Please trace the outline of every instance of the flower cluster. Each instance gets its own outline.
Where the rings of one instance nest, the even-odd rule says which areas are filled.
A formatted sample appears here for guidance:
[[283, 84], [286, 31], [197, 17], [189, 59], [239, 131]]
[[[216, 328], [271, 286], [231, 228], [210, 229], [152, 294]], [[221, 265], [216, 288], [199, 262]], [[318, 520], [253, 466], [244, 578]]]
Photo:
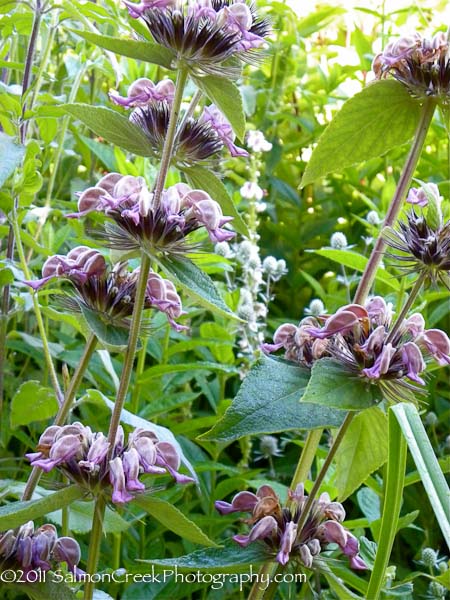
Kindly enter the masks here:
[[144, 473], [156, 475], [170, 474], [179, 484], [190, 483], [193, 479], [178, 472], [180, 465], [180, 457], [174, 445], [169, 442], [159, 440], [154, 432], [138, 428], [129, 434], [128, 443], [124, 445], [124, 433], [120, 426], [112, 453], [107, 439], [102, 432], [92, 432], [88, 426], [76, 422], [70, 425], [48, 427], [40, 437], [36, 452], [26, 455], [33, 467], [38, 467], [47, 473], [56, 467], [72, 481], [96, 495], [112, 485], [112, 502], [121, 504], [133, 499], [133, 493], [145, 491], [145, 485], [139, 480], [139, 476]]
[[85, 573], [77, 567], [81, 557], [80, 548], [76, 540], [70, 537], [58, 537], [56, 529], [52, 524], [45, 524], [35, 530], [33, 521], [29, 521], [16, 530], [11, 529], [0, 534], [0, 568], [3, 572], [8, 569], [19, 570], [23, 573], [23, 578], [31, 583], [38, 581], [36, 571], [43, 571], [56, 570], [58, 563], [66, 562], [69, 570], [77, 577], [81, 576]]
[[174, 62], [188, 66], [194, 74], [204, 73], [222, 76], [227, 75], [236, 76], [238, 72], [237, 68], [222, 64], [234, 56], [248, 62], [253, 60], [254, 50], [262, 46], [269, 31], [268, 22], [258, 18], [253, 7], [248, 5], [244, 0], [143, 0], [138, 4], [124, 0], [131, 17], [136, 18], [141, 17], [147, 26], [155, 42], [164, 46], [172, 51]]
[[[82, 245], [73, 249], [66, 255], [55, 255], [48, 258], [42, 267], [42, 279], [26, 282], [32, 289], [38, 289], [54, 278], [63, 278], [69, 280], [73, 285], [75, 292], [64, 300], [65, 306], [76, 313], [85, 310], [93, 311], [103, 322], [128, 330], [133, 309], [139, 275], [139, 268], [129, 273], [127, 263], [118, 263], [110, 270], [102, 254], [96, 250]], [[187, 329], [174, 321], [183, 314], [180, 298], [172, 282], [151, 271], [148, 277], [144, 307], [157, 309], [165, 313], [170, 324], [177, 330]]]
[[117, 173], [109, 173], [100, 180], [95, 187], [91, 187], [79, 194], [78, 212], [67, 216], [80, 217], [94, 211], [101, 212], [114, 222], [106, 225], [104, 234], [99, 234], [109, 247], [130, 251], [135, 251], [141, 248], [153, 255], [164, 253], [183, 255], [189, 247], [185, 239], [187, 235], [203, 226], [208, 232], [210, 239], [214, 242], [226, 241], [234, 237], [235, 233], [222, 228], [233, 218], [223, 215], [220, 205], [202, 190], [192, 189], [186, 184], [180, 183], [164, 190], [158, 206], [153, 203], [153, 196], [142, 177], [124, 176]]
[[[217, 108], [214, 104], [205, 107], [198, 118], [189, 117], [183, 120], [177, 133], [172, 154], [172, 161], [178, 168], [184, 168], [199, 164], [203, 164], [210, 167], [214, 165], [222, 149], [225, 145], [233, 157], [240, 156], [248, 156], [247, 152], [234, 144], [235, 135], [229, 122]], [[156, 84], [145, 78], [141, 78], [132, 83], [127, 92], [127, 96], [123, 97], [114, 91], [110, 92], [110, 97], [115, 103], [127, 108], [134, 108], [130, 116], [130, 121], [142, 130], [149, 142], [148, 153], [156, 158], [161, 157], [170, 119], [170, 110], [174, 95], [174, 83], [170, 80], [163, 80]]]
[[367, 569], [366, 565], [359, 555], [359, 544], [357, 539], [342, 526], [345, 516], [344, 508], [340, 503], [332, 502], [328, 494], [324, 493], [313, 503], [305, 523], [301, 530], [298, 530], [298, 523], [307, 500], [304, 490], [303, 484], [299, 484], [294, 492], [289, 492], [290, 508], [283, 508], [278, 497], [269, 485], [262, 485], [255, 494], [247, 491], [238, 493], [230, 503], [219, 501], [215, 503], [216, 509], [223, 515], [236, 512], [251, 512], [251, 517], [244, 521], [253, 527], [247, 535], [238, 534], [232, 538], [239, 544], [244, 547], [257, 540], [263, 540], [276, 555], [276, 559], [281, 565], [285, 565], [291, 560], [297, 561], [311, 569], [320, 554], [331, 543], [335, 543], [350, 560], [350, 566], [354, 569]]
[[418, 273], [423, 273], [431, 283], [436, 283], [438, 280], [450, 289], [450, 220], [444, 221], [441, 208], [441, 199], [437, 185], [430, 183], [418, 188], [411, 188], [406, 201], [420, 209], [420, 215], [413, 208], [408, 212], [406, 221], [399, 221], [398, 229], [387, 228], [383, 231], [383, 235], [389, 247], [401, 253], [390, 253], [391, 257], [396, 259], [407, 272]]
[[448, 103], [450, 99], [450, 72], [449, 45], [445, 32], [439, 32], [431, 40], [424, 38], [418, 33], [403, 37], [389, 43], [382, 53], [378, 54], [375, 58], [372, 65], [375, 76], [379, 79], [383, 78], [390, 74], [396, 79], [405, 85], [413, 96], [422, 97], [434, 96], [443, 102]]
[[394, 329], [391, 325], [392, 317], [392, 310], [381, 297], [372, 297], [364, 306], [352, 304], [341, 307], [333, 316], [319, 318], [323, 325], [314, 317], [307, 317], [297, 326], [287, 323], [280, 326], [274, 334], [274, 344], [263, 344], [263, 350], [271, 352], [284, 348], [286, 359], [309, 367], [316, 361], [324, 357], [332, 357], [352, 376], [361, 378], [372, 384], [377, 384], [385, 397], [393, 401], [404, 400], [414, 400], [414, 394], [422, 392], [421, 388], [425, 383], [420, 375], [426, 370], [423, 354], [430, 355], [441, 365], [450, 364], [450, 340], [443, 331], [436, 329], [425, 330], [425, 324], [422, 315], [418, 313], [413, 314]]

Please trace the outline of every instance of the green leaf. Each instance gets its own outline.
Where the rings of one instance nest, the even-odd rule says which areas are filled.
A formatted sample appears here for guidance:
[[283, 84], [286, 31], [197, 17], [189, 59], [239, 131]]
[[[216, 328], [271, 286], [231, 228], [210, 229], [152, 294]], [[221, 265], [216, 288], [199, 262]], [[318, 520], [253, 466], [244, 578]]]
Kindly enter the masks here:
[[80, 138], [83, 142], [91, 151], [103, 164], [109, 171], [114, 172], [118, 171], [117, 162], [114, 153], [114, 149], [110, 145], [99, 142], [86, 136], [81, 135]]
[[9, 177], [14, 171], [17, 166], [19, 166], [23, 158], [25, 151], [23, 146], [15, 143], [13, 138], [0, 131], [0, 189]]
[[361, 410], [373, 406], [374, 402], [374, 386], [355, 376], [352, 376], [343, 369], [342, 365], [332, 358], [323, 358], [315, 362], [311, 370], [311, 377], [303, 397], [302, 401], [342, 410]]
[[[368, 260], [367, 258], [356, 253], [348, 250], [332, 249], [328, 249], [313, 250], [314, 253], [329, 259], [340, 264], [358, 271], [362, 272], [365, 270]], [[396, 279], [382, 268], [379, 267], [376, 274], [376, 280], [397, 291], [400, 289], [400, 285], [397, 279]]]
[[[71, 532], [83, 534], [91, 532], [92, 526], [92, 522], [95, 504], [95, 501], [76, 501], [71, 504], [68, 513], [69, 522], [68, 523], [68, 528]], [[131, 526], [131, 522], [125, 521], [116, 510], [112, 511], [108, 506], [106, 510], [103, 525], [103, 529], [104, 533], [120, 533], [127, 530]], [[60, 510], [47, 514], [46, 518], [57, 525], [62, 526], [62, 514]]]
[[76, 485], [72, 485], [38, 500], [33, 500], [16, 502], [12, 502], [4, 506], [0, 507], [0, 531], [4, 531], [8, 529], [12, 529], [20, 526], [29, 520], [33, 520], [54, 511], [69, 505], [76, 500], [80, 499], [86, 492]]
[[195, 298], [200, 304], [215, 313], [220, 314], [229, 318], [240, 320], [225, 303], [218, 292], [209, 276], [201, 270], [190, 260], [186, 258], [163, 257], [154, 258], [165, 273], [175, 279], [175, 282], [189, 294]]
[[232, 540], [226, 540], [224, 547], [203, 549], [195, 551], [187, 555], [170, 559], [162, 559], [140, 560], [139, 563], [151, 564], [156, 566], [167, 567], [177, 567], [178, 571], [183, 572], [194, 570], [198, 570], [210, 572], [233, 573], [246, 572], [248, 569], [248, 565], [261, 563], [271, 558], [265, 545], [261, 543], [254, 543], [244, 548], [240, 547], [237, 543]]
[[118, 327], [112, 323], [108, 323], [102, 320], [100, 316], [96, 312], [91, 310], [84, 306], [80, 306], [82, 313], [92, 331], [102, 344], [120, 349], [126, 347], [128, 343], [129, 332], [126, 329]]
[[79, 103], [60, 105], [66, 112], [82, 122], [97, 135], [105, 139], [105, 140], [139, 156], [144, 156], [149, 157], [152, 153], [152, 149], [147, 138], [140, 128], [135, 125], [125, 116], [114, 110], [108, 108]]
[[158, 65], [169, 69], [173, 68], [172, 64], [174, 57], [174, 53], [162, 46], [146, 41], [140, 41], [129, 39], [119, 39], [116, 37], [101, 35], [86, 31], [71, 30], [72, 32], [95, 45], [118, 54]]
[[412, 138], [420, 118], [420, 103], [410, 95], [407, 89], [401, 83], [391, 79], [378, 81], [369, 85], [345, 103], [339, 112], [321, 136], [304, 173], [301, 183], [303, 187], [332, 172], [339, 172], [346, 168], [374, 157], [378, 157], [394, 147], [405, 143]]
[[149, 494], [137, 494], [134, 500], [134, 503], [151, 515], [163, 525], [182, 538], [192, 542], [210, 547], [218, 547], [218, 545], [207, 536], [194, 522], [189, 519], [178, 509], [172, 504], [162, 499]]
[[[17, 594], [17, 597], [24, 597], [23, 594], [26, 593], [27, 597], [33, 600], [76, 600], [77, 596], [74, 590], [73, 590], [66, 584], [64, 580], [61, 580], [62, 574], [54, 574], [50, 572], [46, 573], [45, 582], [37, 583], [23, 584], [15, 584], [8, 586], [15, 590]], [[6, 594], [6, 587], [4, 588], [5, 594]], [[2, 587], [6, 584], [2, 583]]]
[[203, 371], [229, 373], [234, 374], [238, 373], [238, 369], [232, 365], [222, 364], [218, 363], [197, 361], [192, 363], [174, 363], [160, 365], [156, 365], [145, 370], [139, 378], [138, 383], [147, 383], [152, 379], [166, 374], [170, 374], [182, 372], [189, 372], [193, 373], [199, 370]]
[[183, 169], [189, 184], [193, 188], [200, 188], [207, 192], [214, 200], [218, 202], [222, 209], [224, 215], [233, 217], [232, 225], [237, 232], [247, 237], [249, 236], [249, 232], [247, 226], [238, 212], [236, 207], [225, 186], [219, 178], [206, 168], [198, 166]]
[[416, 407], [412, 404], [402, 403], [392, 407], [392, 411], [397, 419], [419, 473], [430, 503], [447, 544], [450, 549], [450, 525], [448, 508], [450, 504], [450, 491], [435, 455], [431, 444]]
[[247, 435], [252, 435], [302, 429], [309, 429], [340, 426], [344, 417], [343, 412], [310, 404], [299, 402], [307, 385], [309, 376], [308, 370], [283, 361], [263, 356], [251, 370], [243, 382], [237, 395], [223, 417], [211, 430], [199, 437], [203, 440], [229, 442]]
[[243, 100], [239, 89], [233, 81], [219, 76], [210, 75], [208, 76], [195, 78], [195, 83], [220, 110], [226, 117], [236, 135], [243, 141], [245, 134], [245, 117], [243, 105]]
[[10, 268], [5, 267], [7, 268], [0, 268], [0, 287], [2, 287], [6, 285], [9, 285], [14, 282], [14, 275]]
[[58, 403], [53, 390], [42, 386], [39, 381], [30, 380], [24, 383], [19, 387], [12, 400], [10, 417], [11, 427], [15, 428], [21, 425], [27, 425], [35, 421], [45, 420], [55, 415], [58, 409]]
[[[388, 438], [389, 442], [387, 470], [384, 492], [384, 499], [381, 526], [378, 546], [374, 565], [367, 592], [367, 597], [377, 600], [385, 581], [385, 575], [388, 565], [396, 533], [403, 496], [407, 448], [391, 407], [388, 412]], [[394, 407], [405, 406], [401, 404]], [[385, 429], [383, 437], [387, 434]]]
[[354, 492], [367, 478], [373, 472], [385, 463], [387, 459], [387, 441], [386, 437], [387, 423], [387, 417], [379, 407], [373, 407], [359, 413], [354, 417], [335, 455], [336, 467], [336, 474], [335, 485], [339, 492], [339, 498], [342, 502]]

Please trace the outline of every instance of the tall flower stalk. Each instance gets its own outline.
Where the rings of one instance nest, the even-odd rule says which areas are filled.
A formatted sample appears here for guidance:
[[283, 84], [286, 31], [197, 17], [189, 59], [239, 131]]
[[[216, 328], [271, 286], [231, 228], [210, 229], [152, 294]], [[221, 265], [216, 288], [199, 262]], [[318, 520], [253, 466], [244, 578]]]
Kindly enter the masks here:
[[[395, 192], [384, 221], [384, 227], [390, 227], [396, 223], [412, 181], [413, 176], [422, 151], [428, 130], [430, 126], [437, 103], [435, 98], [431, 97], [424, 100], [422, 107], [419, 121], [409, 153], [405, 161]], [[302, 509], [302, 513], [297, 524], [298, 532], [304, 527], [318, 493], [336, 454], [357, 412], [351, 410], [346, 416], [337, 434], [322, 466], [316, 477], [310, 493]], [[387, 243], [381, 231], [373, 248], [367, 264], [361, 278], [353, 300], [354, 304], [363, 305], [366, 301], [375, 280], [376, 274], [386, 248]], [[411, 307], [423, 284], [423, 278], [420, 277], [410, 294], [408, 299], [392, 329], [398, 330], [407, 311]], [[276, 590], [276, 585], [269, 586], [266, 591], [255, 582], [249, 596], [249, 600], [271, 600]], [[308, 436], [302, 455], [308, 456], [316, 452], [320, 439], [320, 434], [313, 436]], [[297, 468], [296, 472], [290, 486], [291, 491], [304, 481], [305, 476], [304, 469]], [[269, 573], [273, 576], [280, 567], [278, 563], [267, 563], [261, 569], [260, 573]]]
[[[110, 445], [108, 456], [111, 457], [119, 426], [121, 414], [128, 390], [131, 378], [136, 350], [141, 326], [142, 314], [144, 306], [147, 283], [151, 265], [151, 260], [146, 252], [142, 250], [141, 257], [140, 272], [131, 323], [128, 343], [125, 355], [121, 378], [112, 414], [107, 438]], [[155, 185], [153, 201], [155, 208], [159, 205], [170, 165], [183, 93], [188, 75], [187, 70], [182, 68], [178, 72], [168, 129], [162, 154], [160, 167]], [[103, 534], [103, 523], [106, 506], [105, 498], [101, 494], [96, 501], [94, 510], [92, 531], [87, 564], [87, 573], [96, 573], [98, 563], [101, 541]], [[91, 580], [86, 582], [84, 593], [84, 600], [92, 600], [96, 584]]]

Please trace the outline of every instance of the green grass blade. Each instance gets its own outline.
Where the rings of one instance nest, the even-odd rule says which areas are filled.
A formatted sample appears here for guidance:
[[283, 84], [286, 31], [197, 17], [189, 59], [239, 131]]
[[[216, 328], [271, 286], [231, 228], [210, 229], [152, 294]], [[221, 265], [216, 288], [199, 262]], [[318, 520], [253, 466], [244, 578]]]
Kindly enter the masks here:
[[386, 569], [388, 565], [397, 528], [401, 505], [405, 474], [407, 449], [406, 443], [395, 415], [390, 408], [388, 420], [388, 457], [386, 483], [379, 542], [374, 565], [367, 592], [367, 598], [378, 600], [384, 582]]
[[450, 523], [449, 519], [450, 491], [438, 461], [436, 457], [417, 409], [414, 405], [402, 403], [395, 406], [392, 409], [397, 419], [419, 473], [431, 505], [443, 534], [445, 540], [450, 544]]

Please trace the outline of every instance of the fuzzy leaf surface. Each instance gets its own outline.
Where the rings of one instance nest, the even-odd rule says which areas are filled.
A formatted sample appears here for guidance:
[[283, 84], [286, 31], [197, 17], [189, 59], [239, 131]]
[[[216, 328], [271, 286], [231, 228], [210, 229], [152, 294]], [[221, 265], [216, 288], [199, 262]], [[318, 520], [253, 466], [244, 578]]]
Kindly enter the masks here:
[[102, 35], [91, 32], [71, 30], [77, 35], [97, 46], [113, 52], [117, 54], [155, 64], [169, 69], [173, 68], [172, 63], [174, 56], [170, 50], [160, 45], [146, 41], [141, 41], [129, 39], [121, 39], [111, 36]]
[[243, 382], [237, 395], [223, 417], [212, 429], [201, 436], [201, 440], [228, 442], [249, 435], [255, 435], [263, 433], [273, 433], [290, 430], [323, 428], [339, 426], [343, 422], [344, 412], [304, 402], [302, 397], [308, 384], [309, 370], [270, 357], [263, 357], [251, 370]]
[[344, 371], [341, 365], [333, 359], [329, 358], [323, 358], [315, 362], [311, 370], [311, 377], [302, 399], [302, 401], [329, 407], [341, 410], [362, 410], [373, 406], [374, 402], [374, 392], [373, 387], [365, 381], [357, 377], [353, 377]]
[[348, 167], [381, 155], [394, 147], [408, 142], [413, 136], [420, 117], [420, 103], [410, 95], [406, 88], [396, 80], [382, 80], [370, 84], [346, 102], [321, 136], [308, 164], [302, 179], [301, 186], [303, 187], [332, 172], [339, 172]]
[[238, 138], [243, 140], [245, 133], [245, 117], [242, 96], [239, 89], [235, 83], [229, 79], [223, 77], [212, 75], [194, 79], [197, 85], [220, 110], [224, 114]]
[[144, 133], [125, 116], [114, 110], [104, 107], [78, 103], [68, 104], [60, 105], [66, 112], [82, 122], [98, 136], [111, 143], [139, 156], [143, 156], [147, 157], [151, 155], [151, 149], [150, 144]]

